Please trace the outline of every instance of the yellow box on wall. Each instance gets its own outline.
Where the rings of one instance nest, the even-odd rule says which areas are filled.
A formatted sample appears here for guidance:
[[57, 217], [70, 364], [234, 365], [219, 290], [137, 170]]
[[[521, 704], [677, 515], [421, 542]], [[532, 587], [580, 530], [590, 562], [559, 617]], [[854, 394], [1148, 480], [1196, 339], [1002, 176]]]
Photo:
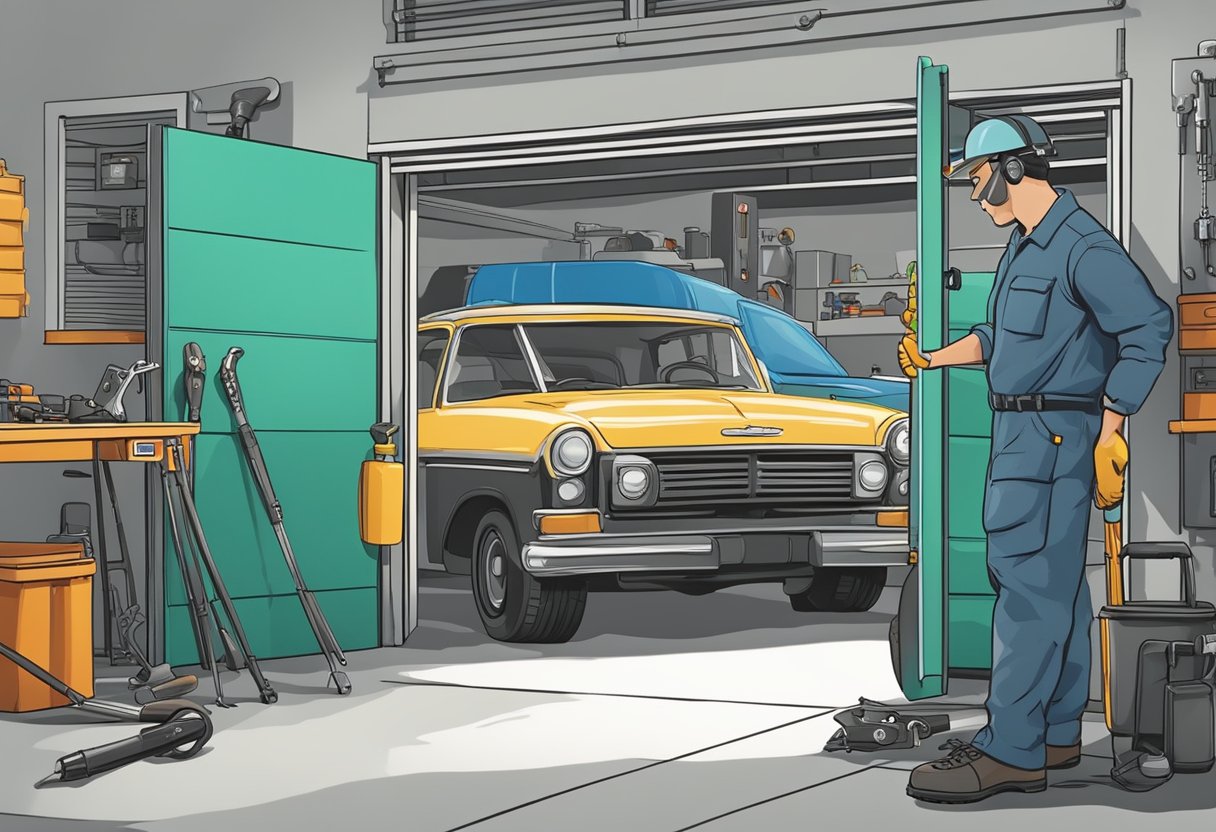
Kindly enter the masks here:
[[20, 270], [24, 269], [24, 247], [20, 246], [0, 246], [0, 270]]
[[0, 220], [10, 220], [23, 221], [25, 218], [25, 201], [24, 196], [20, 193], [16, 193], [0, 191]]
[[0, 246], [22, 246], [23, 242], [23, 232], [24, 224], [19, 220], [0, 220]]
[[14, 295], [0, 295], [0, 318], [12, 318], [25, 317], [28, 313], [29, 296], [27, 292]]
[[25, 274], [23, 270], [0, 270], [0, 296], [8, 295], [11, 296], [23, 296], [26, 290], [25, 281]]

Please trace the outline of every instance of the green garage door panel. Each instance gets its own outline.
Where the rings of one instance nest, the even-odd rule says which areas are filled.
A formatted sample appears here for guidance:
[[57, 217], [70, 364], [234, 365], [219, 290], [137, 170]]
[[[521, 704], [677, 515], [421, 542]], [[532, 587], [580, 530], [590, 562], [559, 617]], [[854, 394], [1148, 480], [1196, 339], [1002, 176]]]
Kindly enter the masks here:
[[[361, 542], [357, 524], [357, 483], [361, 463], [371, 455], [367, 433], [322, 433], [308, 434], [261, 432], [257, 435], [284, 513], [284, 523], [306, 584], [313, 590], [375, 587], [377, 578], [377, 549]], [[292, 593], [295, 588], [235, 435], [203, 435], [195, 441], [195, 478], [205, 486], [199, 489], [196, 503], [213, 554], [229, 592], [235, 597]], [[168, 603], [185, 603], [172, 549], [165, 565]], [[310, 447], [307, 456], [301, 456], [298, 450], [301, 440]], [[219, 490], [206, 485], [217, 481], [233, 485]]]
[[[255, 656], [262, 658], [306, 655], [318, 652], [317, 645], [295, 593], [289, 595], [234, 599], [234, 603]], [[365, 614], [366, 609], [376, 609], [377, 591], [373, 588], [317, 592], [316, 597], [343, 650], [367, 649], [378, 646], [378, 633], [375, 620]], [[173, 665], [197, 664], [199, 660], [187, 608], [181, 604], [168, 607], [166, 619], [166, 659]], [[232, 690], [253, 690], [240, 685], [253, 685], [244, 672]], [[215, 639], [217, 654], [221, 656], [219, 644]]]
[[949, 667], [954, 668], [978, 669], [987, 670], [991, 668], [992, 650], [992, 621], [994, 596], [969, 596], [952, 594], [950, 601]]
[[959, 537], [952, 538], [951, 559], [949, 570], [950, 590], [952, 594], [963, 595], [994, 595], [988, 576], [986, 561], [986, 540], [982, 538], [969, 539]]
[[[217, 371], [230, 346], [246, 350], [238, 366], [243, 395], [285, 515], [285, 524], [307, 585], [315, 591], [343, 648], [375, 647], [379, 630], [378, 552], [359, 540], [356, 511], [358, 469], [372, 450], [367, 428], [378, 419], [378, 299], [375, 165], [364, 161], [170, 128], [163, 131], [164, 345], [165, 364], [163, 408], [167, 418], [183, 418], [182, 345], [197, 340], [206, 355], [208, 371], [202, 408], [203, 432], [195, 441], [195, 499], [215, 558], [257, 654], [266, 658], [318, 651], [238, 441]], [[192, 660], [195, 652], [171, 539], [166, 532], [165, 594], [174, 611], [166, 643], [169, 662]]]
[[[166, 353], [173, 366], [180, 366], [183, 346], [191, 340], [200, 344], [209, 367], [201, 410], [204, 433], [234, 433], [237, 427], [218, 376], [219, 365], [231, 346], [240, 346], [246, 352], [237, 365], [249, 421], [261, 437], [264, 431], [362, 431], [368, 449], [372, 441], [366, 429], [375, 421], [377, 394], [373, 381], [377, 360], [377, 344], [373, 341], [340, 341], [236, 333], [169, 330], [166, 339]], [[180, 369], [172, 373], [166, 415], [183, 419], [187, 411]]]
[[967, 333], [973, 325], [987, 319], [987, 307], [994, 274], [983, 272], [962, 272], [961, 289], [949, 292], [948, 329], [953, 330], [963, 330], [963, 334]]
[[982, 522], [982, 513], [989, 454], [989, 440], [970, 437], [957, 437], [952, 434], [949, 440], [947, 493], [949, 537], [954, 538], [985, 538]]
[[[957, 400], [982, 404], [976, 407], [953, 409], [951, 413], [950, 434], [955, 437], [972, 437], [990, 440], [991, 434], [992, 412], [985, 404], [989, 389], [985, 373], [979, 369], [960, 368], [947, 370], [949, 397], [951, 401]], [[987, 441], [984, 446], [986, 455]]]
[[376, 166], [364, 161], [179, 129], [165, 129], [164, 158], [166, 173], [164, 202], [166, 226], [241, 237], [294, 242], [374, 252], [376, 237]]
[[[273, 242], [190, 231], [170, 230], [165, 237], [166, 257], [176, 264], [173, 288], [174, 297], [168, 322], [169, 327], [205, 329], [213, 327], [215, 297], [228, 298], [235, 301], [224, 317], [232, 330], [375, 340], [378, 326], [376, 305], [366, 303], [376, 292], [376, 256], [373, 250], [354, 251], [303, 245], [285, 245]], [[306, 298], [308, 302], [295, 302], [296, 297]]]

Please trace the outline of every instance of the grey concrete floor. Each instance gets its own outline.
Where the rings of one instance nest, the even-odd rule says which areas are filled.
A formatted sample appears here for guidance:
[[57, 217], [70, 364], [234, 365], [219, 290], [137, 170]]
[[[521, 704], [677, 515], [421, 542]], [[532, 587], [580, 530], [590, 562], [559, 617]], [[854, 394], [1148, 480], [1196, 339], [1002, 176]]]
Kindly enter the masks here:
[[[837, 727], [830, 713], [866, 697], [899, 701], [887, 654], [886, 630], [897, 592], [890, 587], [874, 612], [854, 616], [794, 614], [776, 586], [738, 588], [695, 599], [668, 593], [591, 596], [583, 628], [569, 644], [521, 646], [490, 642], [481, 630], [464, 580], [432, 576], [423, 582], [420, 626], [405, 647], [350, 654], [354, 694], [343, 698], [321, 691], [326, 675], [319, 657], [265, 662], [265, 671], [282, 696], [276, 706], [261, 706], [247, 674], [223, 673], [225, 690], [240, 706], [212, 712], [217, 731], [208, 749], [189, 762], [142, 762], [80, 783], [35, 790], [30, 786], [64, 753], [131, 735], [131, 725], [109, 724], [69, 711], [0, 716], [0, 831], [45, 830], [240, 830], [260, 828], [346, 830], [618, 830], [668, 832], [687, 829], [764, 831], [844, 825], [859, 828], [1024, 830], [1029, 822], [1050, 830], [1081, 822], [1110, 829], [1139, 829], [1158, 820], [1209, 825], [1216, 819], [1216, 774], [1180, 776], [1151, 794], [1136, 796], [1113, 787], [1106, 776], [1108, 740], [1096, 715], [1086, 726], [1083, 766], [1053, 775], [1047, 793], [999, 797], [963, 808], [917, 804], [904, 794], [908, 769], [939, 754], [934, 744], [888, 755], [824, 754], [821, 747]], [[949, 701], [981, 702], [983, 684], [955, 682]], [[98, 695], [122, 698], [118, 668], [103, 668]], [[193, 697], [206, 702], [207, 677]]]

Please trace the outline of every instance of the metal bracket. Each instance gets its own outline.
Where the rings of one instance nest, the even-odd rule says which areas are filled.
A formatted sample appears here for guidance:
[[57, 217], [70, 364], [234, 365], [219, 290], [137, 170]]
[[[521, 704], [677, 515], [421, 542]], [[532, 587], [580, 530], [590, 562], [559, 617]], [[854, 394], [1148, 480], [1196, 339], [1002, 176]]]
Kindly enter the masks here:
[[945, 271], [944, 276], [946, 289], [952, 291], [959, 291], [962, 287], [962, 274], [960, 270], [954, 266]]

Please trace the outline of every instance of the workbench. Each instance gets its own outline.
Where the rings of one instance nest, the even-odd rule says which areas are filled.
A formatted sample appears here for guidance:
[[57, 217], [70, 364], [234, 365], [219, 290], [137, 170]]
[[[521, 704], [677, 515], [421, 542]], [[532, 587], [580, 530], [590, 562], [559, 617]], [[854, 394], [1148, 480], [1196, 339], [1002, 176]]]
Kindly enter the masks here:
[[109, 569], [104, 532], [101, 462], [135, 462], [156, 463], [173, 470], [173, 458], [165, 452], [167, 442], [178, 441], [189, 467], [190, 437], [199, 434], [200, 424], [188, 422], [62, 423], [44, 422], [40, 423], [0, 423], [0, 463], [11, 462], [37, 463], [92, 462], [96, 517], [93, 530], [97, 543], [96, 556], [101, 585], [102, 619], [105, 634], [102, 649], [107, 659], [113, 659], [113, 640]]

